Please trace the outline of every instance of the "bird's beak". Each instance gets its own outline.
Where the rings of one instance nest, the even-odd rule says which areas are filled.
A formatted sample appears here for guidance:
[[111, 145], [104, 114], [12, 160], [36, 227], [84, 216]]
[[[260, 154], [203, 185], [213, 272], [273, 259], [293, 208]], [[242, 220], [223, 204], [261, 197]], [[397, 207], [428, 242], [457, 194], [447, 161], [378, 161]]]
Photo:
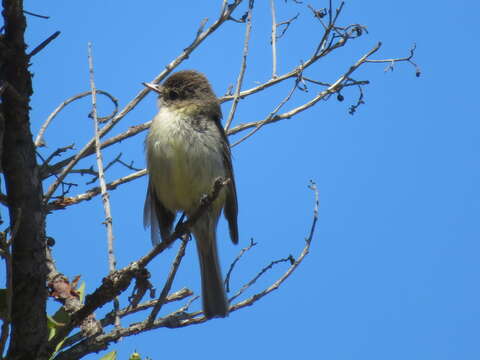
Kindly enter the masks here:
[[143, 82], [142, 84], [149, 89], [159, 94], [161, 94], [162, 90], [162, 86], [158, 84], [149, 83]]

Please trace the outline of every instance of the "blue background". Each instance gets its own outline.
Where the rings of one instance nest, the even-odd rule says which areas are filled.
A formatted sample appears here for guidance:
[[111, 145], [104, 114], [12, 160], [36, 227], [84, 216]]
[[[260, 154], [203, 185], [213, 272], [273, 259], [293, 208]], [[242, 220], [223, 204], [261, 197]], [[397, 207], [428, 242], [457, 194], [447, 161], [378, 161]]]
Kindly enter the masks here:
[[[393, 72], [384, 73], [385, 64], [367, 64], [352, 76], [356, 79], [372, 81], [365, 89], [365, 102], [352, 117], [347, 108], [357, 100], [355, 88], [344, 90], [345, 102], [338, 102], [335, 96], [294, 118], [268, 126], [233, 150], [240, 208], [241, 246], [230, 244], [223, 220], [218, 234], [224, 269], [253, 237], [259, 244], [240, 262], [232, 279], [235, 290], [272, 260], [301, 252], [312, 219], [313, 193], [307, 188], [310, 178], [317, 182], [320, 195], [319, 221], [310, 255], [278, 291], [225, 319], [181, 329], [162, 329], [127, 338], [112, 346], [124, 360], [135, 350], [154, 359], [174, 357], [222, 359], [268, 358], [369, 359], [476, 359], [480, 358], [479, 221], [480, 199], [478, 89], [478, 3], [471, 1], [348, 1], [338, 24], [360, 23], [368, 27], [369, 32], [308, 69], [307, 76], [331, 83], [379, 40], [384, 45], [374, 58], [402, 57], [415, 42], [418, 46], [414, 60], [421, 66], [422, 76], [416, 79], [414, 66], [398, 63]], [[41, 3], [26, 0], [25, 9], [50, 16], [48, 20], [28, 16], [28, 42], [31, 49], [58, 29], [62, 35], [31, 60], [34, 79], [31, 120], [34, 135], [50, 112], [64, 99], [88, 89], [87, 41], [93, 42], [97, 88], [112, 92], [124, 106], [142, 87], [141, 82], [150, 81], [192, 41], [201, 20], [207, 16], [212, 24], [219, 12], [221, 1], [136, 2], [112, 0], [74, 2], [58, 0]], [[98, 198], [51, 215], [48, 219], [48, 234], [56, 239], [54, 252], [59, 270], [71, 277], [80, 273], [91, 293], [108, 271], [102, 201]], [[245, 26], [230, 21], [204, 42], [178, 69], [198, 69], [207, 75], [219, 96], [235, 81], [240, 67]], [[123, 267], [150, 250], [149, 233], [142, 228], [142, 216], [146, 177], [111, 193], [118, 267]], [[278, 74], [286, 72], [310, 56], [323, 31], [306, 6], [277, 0], [278, 22], [300, 13], [300, 17], [278, 44]], [[85, 98], [63, 110], [46, 134], [45, 154], [73, 142], [79, 150], [92, 136], [93, 127], [88, 117], [91, 99]], [[271, 77], [270, 12], [267, 1], [256, 1], [250, 54], [243, 89], [250, 88]], [[234, 124], [264, 119], [291, 87], [291, 81], [241, 102]], [[105, 162], [122, 152], [124, 160], [144, 168], [143, 134], [105, 151]], [[194, 246], [190, 246], [172, 290], [186, 286], [199, 292], [198, 266]], [[156, 112], [154, 95], [150, 94], [108, 136], [151, 119]], [[151, 264], [152, 282], [160, 289], [178, 244]], [[269, 285], [285, 271], [286, 265], [279, 265], [248, 292], [247, 296]], [[309, 93], [296, 93], [286, 111], [314, 96], [319, 90], [311, 85]], [[127, 174], [129, 170], [117, 165], [107, 172], [107, 182]], [[85, 191], [87, 178], [70, 178], [80, 185], [73, 193]], [[99, 114], [109, 113], [111, 105], [99, 99]], [[328, 5], [325, 0], [311, 3], [318, 8]], [[142, 317], [121, 320], [124, 326]], [[107, 306], [96, 313], [98, 317], [111, 309]], [[225, 103], [222, 110], [226, 118], [230, 103]], [[81, 164], [86, 167], [93, 163], [93, 156]], [[234, 15], [241, 17], [245, 4]], [[162, 313], [176, 308], [169, 304]], [[59, 306], [51, 303], [50, 313]]]

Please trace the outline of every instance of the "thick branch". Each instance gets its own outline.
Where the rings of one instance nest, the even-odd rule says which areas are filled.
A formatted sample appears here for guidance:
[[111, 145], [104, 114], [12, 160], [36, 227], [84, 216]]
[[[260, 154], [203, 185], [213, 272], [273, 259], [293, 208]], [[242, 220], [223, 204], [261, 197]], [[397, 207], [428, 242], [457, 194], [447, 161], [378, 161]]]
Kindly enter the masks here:
[[5, 35], [0, 38], [0, 57], [3, 62], [2, 79], [9, 85], [1, 97], [5, 127], [3, 142], [2, 166], [6, 182], [11, 228], [18, 226], [12, 245], [12, 275], [13, 297], [11, 313], [12, 328], [8, 358], [17, 360], [44, 359], [43, 355], [38, 353], [42, 345], [47, 339], [46, 299], [47, 294], [45, 286], [47, 273], [44, 234], [44, 214], [42, 208], [42, 187], [36, 162], [35, 149], [30, 131], [29, 110], [29, 100], [32, 93], [31, 76], [28, 70], [29, 58], [25, 52], [26, 46], [24, 39], [26, 21], [23, 12], [23, 4], [21, 0], [3, 0], [3, 14], [5, 26]]

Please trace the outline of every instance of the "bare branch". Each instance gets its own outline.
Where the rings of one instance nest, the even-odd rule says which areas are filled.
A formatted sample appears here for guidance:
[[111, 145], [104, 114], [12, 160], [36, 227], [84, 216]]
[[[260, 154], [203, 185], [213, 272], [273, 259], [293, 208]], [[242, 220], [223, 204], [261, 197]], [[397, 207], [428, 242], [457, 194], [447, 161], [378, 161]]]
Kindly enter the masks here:
[[[151, 323], [145, 321], [131, 324], [131, 325], [125, 328], [115, 329], [109, 333], [84, 340], [61, 353], [55, 357], [55, 360], [61, 360], [78, 359], [90, 353], [97, 352], [107, 349], [108, 345], [109, 344], [121, 338], [126, 337], [150, 330], [163, 327], [174, 328], [181, 324], [181, 319], [190, 317], [183, 311], [178, 311], [170, 314]], [[190, 323], [201, 323], [206, 321], [205, 316], [200, 318], [190, 319]]]
[[277, 37], [276, 33], [277, 29], [276, 16], [275, 4], [275, 0], [270, 0], [271, 14], [272, 18], [271, 37], [272, 59], [272, 78], [276, 78], [277, 76], [277, 62], [276, 43]]
[[[73, 150], [74, 148], [74, 144], [72, 144], [57, 149], [45, 159], [43, 164], [42, 167], [43, 168], [48, 167], [48, 165], [53, 158], [57, 156], [59, 156], [63, 153], [69, 150]], [[37, 155], [39, 155], [37, 151]]]
[[38, 14], [25, 10], [23, 10], [23, 13], [33, 16], [38, 17], [44, 19], [48, 19], [51, 17], [47, 16]]
[[249, 7], [246, 20], [246, 28], [243, 51], [241, 67], [240, 72], [237, 79], [233, 100], [229, 115], [225, 125], [226, 132], [229, 129], [234, 117], [239, 100], [240, 100], [239, 95], [243, 81], [244, 76], [246, 69], [247, 60], [248, 54], [248, 50], [250, 38], [252, 17], [253, 7], [253, 0], [249, 0]]
[[[205, 212], [216, 199], [222, 188], [228, 184], [230, 180], [228, 179], [217, 178], [214, 184], [211, 192], [203, 197], [197, 210], [190, 216], [188, 220], [177, 225], [175, 230], [169, 239], [160, 243], [146, 255], [122, 269], [114, 272], [110, 274], [102, 280], [102, 284], [93, 293], [86, 297], [84, 306], [71, 315], [70, 322], [60, 329], [48, 343], [48, 349], [52, 352], [60, 341], [64, 339], [66, 335], [84, 319], [90, 315], [98, 308], [111, 301], [117, 296], [127, 289], [130, 284], [132, 279], [139, 276], [142, 277], [146, 267], [155, 257], [166, 249], [177, 239], [189, 233], [191, 227]], [[63, 354], [67, 354], [71, 350], [66, 350]], [[63, 355], [67, 360], [69, 355]], [[155, 326], [157, 319], [152, 326]], [[123, 329], [118, 329], [118, 333]], [[59, 359], [63, 358], [60, 355]]]
[[[289, 72], [271, 79], [257, 86], [247, 90], [242, 91], [239, 95], [242, 99], [249, 96], [266, 89], [272, 86], [280, 83], [289, 78], [295, 77], [321, 58], [325, 56], [329, 53], [336, 49], [344, 46], [347, 40], [341, 40], [336, 43], [330, 47], [326, 49], [319, 54], [313, 56], [309, 59]], [[221, 103], [233, 100], [233, 95], [226, 95], [228, 96], [223, 96], [219, 99]]]
[[[149, 301], [145, 302], [134, 307], [128, 307], [123, 309], [118, 312], [118, 315], [122, 318], [135, 313], [149, 309], [155, 306], [159, 301], [159, 299]], [[164, 303], [169, 303], [182, 300], [194, 294], [190, 289], [184, 288], [169, 295], [168, 295], [164, 301]], [[63, 346], [66, 348], [84, 339], [86, 337], [80, 331], [66, 339]], [[109, 312], [100, 322], [103, 327], [106, 327], [113, 324], [115, 320], [115, 312]]]
[[[89, 200], [101, 193], [101, 189], [98, 187], [94, 187], [86, 192], [73, 197], [69, 197], [56, 200], [49, 203], [46, 207], [48, 211], [62, 209], [66, 208], [68, 206], [74, 205], [86, 200]], [[108, 190], [113, 190], [122, 184], [130, 182], [142, 176], [146, 175], [146, 169], [141, 170], [118, 179], [107, 184], [106, 186]]]
[[[184, 288], [169, 295], [165, 299], [157, 299], [145, 302], [134, 307], [130, 307], [130, 306], [125, 309], [121, 310], [120, 315], [122, 317], [145, 310], [151, 308], [155, 306], [162, 300], [164, 304], [182, 300], [188, 297], [193, 295], [193, 293], [190, 289]], [[105, 321], [105, 326], [113, 323], [111, 321], [111, 314], [108, 314], [102, 322], [102, 325]]]
[[[309, 252], [311, 244], [316, 227], [318, 219], [318, 209], [319, 205], [318, 190], [316, 185], [312, 180], [309, 187], [314, 193], [315, 201], [313, 213], [313, 218], [311, 227], [308, 236], [305, 240], [305, 245], [300, 255], [295, 260], [284, 274], [276, 281], [272, 285], [260, 292], [243, 301], [231, 306], [230, 311], [232, 312], [240, 309], [247, 306], [251, 306], [252, 304], [271, 292], [279, 288], [282, 283], [295, 271], [302, 262]], [[290, 261], [290, 257], [286, 259]], [[184, 321], [188, 323], [188, 320]]]
[[349, 114], [353, 116], [357, 109], [357, 108], [362, 105], [365, 104], [364, 99], [363, 101], [364, 95], [363, 90], [361, 86], [358, 86], [359, 92], [359, 96], [357, 101], [356, 104], [350, 106], [349, 110]]
[[411, 53], [407, 56], [402, 58], [379, 59], [370, 59], [366, 60], [366, 62], [373, 63], [388, 63], [388, 66], [384, 69], [385, 72], [389, 71], [393, 71], [395, 63], [400, 62], [407, 62], [411, 64], [415, 67], [416, 71], [416, 75], [418, 78], [421, 74], [421, 71], [419, 67], [416, 63], [411, 60], [414, 56], [416, 48], [416, 44], [415, 43], [409, 51]]
[[151, 323], [155, 320], [165, 301], [173, 283], [175, 277], [178, 269], [183, 258], [185, 254], [185, 250], [188, 243], [189, 237], [187, 234], [182, 237], [182, 242], [175, 258], [172, 264], [171, 269], [169, 273], [166, 281], [157, 302], [153, 308], [147, 319], [147, 322]]
[[340, 90], [344, 87], [344, 82], [349, 79], [350, 75], [366, 62], [369, 57], [381, 48], [381, 43], [379, 43], [364, 55], [331, 85], [326, 89], [322, 91], [316, 96], [308, 102], [297, 107], [289, 111], [260, 121], [241, 124], [229, 130], [228, 134], [231, 135], [245, 130], [251, 128], [253, 128], [276, 122], [281, 120], [288, 119], [309, 108], [316, 104], [319, 101]]
[[[44, 123], [41, 127], [37, 136], [35, 140], [35, 146], [40, 147], [45, 146], [45, 142], [43, 138], [46, 130], [49, 125], [53, 119], [57, 116], [59, 112], [69, 104], [84, 97], [91, 95], [91, 91], [87, 91], [73, 96], [70, 98], [62, 102], [48, 117]], [[102, 121], [109, 120], [107, 119], [113, 118], [118, 111], [118, 100], [112, 95], [106, 91], [97, 89], [96, 92], [98, 94], [104, 95], [111, 100], [114, 105], [114, 111], [109, 116], [101, 118]]]
[[[108, 139], [101, 144], [101, 149], [106, 148], [117, 143], [134, 136], [141, 132], [146, 130], [150, 127], [151, 121], [149, 121], [142, 124], [130, 127], [129, 129], [122, 133], [112, 137]], [[45, 178], [53, 174], [57, 173], [74, 158], [74, 155], [57, 163], [53, 165], [48, 167], [48, 172], [42, 171], [42, 178]], [[85, 153], [83, 157], [84, 157], [94, 154], [94, 149], [92, 148]]]
[[288, 30], [291, 24], [296, 20], [297, 20], [300, 14], [301, 13], [297, 13], [295, 16], [290, 19], [286, 21], [281, 22], [277, 24], [277, 28], [283, 26], [282, 32], [275, 38], [279, 39], [282, 38]]
[[289, 255], [288, 257], [272, 261], [272, 262], [261, 270], [254, 278], [244, 285], [242, 287], [238, 292], [229, 299], [230, 302], [232, 302], [237, 298], [240, 296], [250, 287], [262, 276], [269, 270], [270, 270], [276, 265], [285, 262], [289, 262], [292, 266], [295, 262], [295, 260], [292, 255]]
[[[100, 186], [105, 215], [105, 219], [104, 223], [107, 230], [107, 244], [108, 254], [109, 270], [110, 274], [114, 272], [116, 267], [116, 261], [113, 243], [114, 243], [113, 224], [109, 195], [106, 184], [103, 163], [103, 159], [100, 147], [99, 122], [97, 117], [96, 94], [96, 89], [94, 77], [93, 57], [92, 50], [92, 44], [88, 42], [88, 59], [90, 79], [90, 83], [92, 98], [92, 117], [94, 125], [94, 132], [96, 156], [98, 172], [98, 178]], [[114, 310], [118, 313], [119, 308], [118, 297], [114, 301]], [[116, 317], [115, 324], [118, 328], [120, 325], [120, 319], [118, 315]]]
[[226, 276], [224, 283], [227, 292], [230, 292], [230, 278], [235, 266], [245, 253], [251, 249], [252, 247], [257, 245], [258, 244], [253, 241], [253, 237], [251, 240], [250, 238], [250, 244], [246, 247], [242, 249], [241, 250], [239, 254], [234, 260], [231, 264]]
[[271, 121], [276, 115], [281, 108], [288, 102], [295, 91], [297, 87], [298, 82], [298, 78], [290, 91], [287, 95], [265, 119], [261, 121], [256, 125], [255, 129], [231, 145], [232, 148], [236, 146], [247, 139], [253, 135], [263, 127], [266, 123], [271, 122]]
[[59, 36], [61, 32], [59, 31], [57, 31], [54, 33], [41, 43], [28, 54], [29, 57], [32, 57], [42, 50], [44, 48], [52, 41], [57, 37]]
[[[125, 162], [121, 160], [122, 153], [120, 153], [103, 168], [105, 172], [109, 169], [115, 164], [120, 164], [128, 169], [136, 171], [140, 171], [142, 169], [136, 168], [133, 165], [133, 161], [131, 161], [129, 165]], [[85, 184], [90, 184], [94, 183], [98, 178], [98, 173], [93, 173], [91, 174], [95, 176], [92, 179]], [[73, 173], [80, 171], [75, 169], [70, 172]], [[101, 145], [100, 143], [100, 147], [101, 149]]]

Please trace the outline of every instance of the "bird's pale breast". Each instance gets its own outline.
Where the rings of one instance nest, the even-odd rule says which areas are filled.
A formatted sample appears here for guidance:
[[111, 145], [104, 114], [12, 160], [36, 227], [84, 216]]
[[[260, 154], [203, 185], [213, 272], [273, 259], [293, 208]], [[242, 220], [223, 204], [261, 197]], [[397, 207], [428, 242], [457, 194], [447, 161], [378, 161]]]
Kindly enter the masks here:
[[[213, 122], [206, 119], [202, 119], [205, 115], [194, 116], [190, 113], [185, 113], [177, 110], [172, 111], [164, 106], [153, 120], [147, 140], [147, 160], [149, 164], [150, 178], [154, 186], [158, 198], [166, 208], [172, 211], [182, 210], [188, 213], [196, 210], [202, 196], [210, 192], [215, 179], [226, 175], [223, 159], [222, 149], [218, 140], [218, 130]], [[216, 203], [223, 204], [223, 193]]]

